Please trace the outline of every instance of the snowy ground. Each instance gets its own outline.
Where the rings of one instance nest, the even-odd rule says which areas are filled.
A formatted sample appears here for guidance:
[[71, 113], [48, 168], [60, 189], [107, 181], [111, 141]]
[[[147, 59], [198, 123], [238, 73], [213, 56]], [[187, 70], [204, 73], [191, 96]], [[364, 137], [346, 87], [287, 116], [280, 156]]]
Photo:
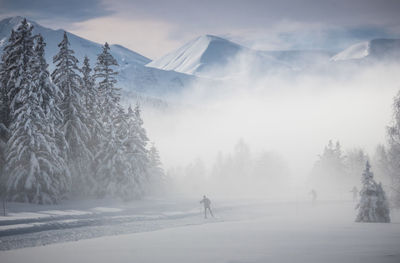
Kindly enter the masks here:
[[354, 223], [355, 212], [353, 202], [321, 202], [314, 206], [306, 202], [297, 202], [229, 201], [214, 200], [216, 219], [203, 220], [197, 200], [178, 200], [158, 201], [150, 200], [131, 204], [117, 205], [112, 203], [96, 206], [92, 204], [80, 204], [80, 209], [73, 209], [67, 205], [46, 208], [30, 207], [32, 211], [25, 212], [27, 207], [13, 205], [11, 209], [16, 210], [6, 219], [0, 216], [0, 262], [99, 262], [163, 262], [213, 262], [240, 263], [271, 262], [377, 262], [400, 262], [400, 212], [392, 211], [392, 224], [368, 224]]

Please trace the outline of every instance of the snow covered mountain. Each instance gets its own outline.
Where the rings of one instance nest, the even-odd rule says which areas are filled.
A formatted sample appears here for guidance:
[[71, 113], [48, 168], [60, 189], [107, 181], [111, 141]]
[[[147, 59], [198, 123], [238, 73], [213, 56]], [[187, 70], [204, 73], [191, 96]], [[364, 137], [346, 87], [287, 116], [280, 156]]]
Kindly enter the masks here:
[[275, 70], [295, 70], [320, 61], [327, 62], [333, 53], [315, 50], [305, 51], [300, 50], [278, 51], [261, 51], [251, 49], [217, 36], [205, 35], [197, 38], [189, 42], [176, 50], [171, 52], [164, 56], [147, 64], [146, 66], [166, 70], [171, 70], [192, 75], [210, 77], [222, 77], [233, 76], [240, 73], [244, 70], [254, 73], [263, 73]]
[[243, 52], [246, 48], [225, 39], [216, 36], [208, 35], [204, 35], [192, 40], [176, 50], [146, 65], [149, 67], [157, 68], [165, 70], [173, 70], [179, 72], [195, 75], [211, 68], [226, 66], [238, 53]]
[[[111, 53], [116, 59], [119, 65], [118, 86], [122, 89], [125, 94], [133, 94], [138, 93], [151, 96], [159, 97], [171, 92], [175, 92], [182, 89], [196, 78], [195, 77], [172, 71], [166, 71], [154, 68], [145, 67], [151, 60], [143, 56], [120, 45], [111, 45]], [[52, 58], [58, 51], [58, 44], [62, 39], [64, 30], [53, 30], [42, 26], [33, 21], [28, 20], [34, 27], [33, 33], [42, 35], [46, 43], [46, 59], [49, 65], [50, 72], [54, 69]], [[82, 62], [85, 55], [89, 57], [92, 68], [95, 65], [97, 56], [102, 50], [102, 45], [85, 39], [73, 34], [67, 32], [71, 47], [74, 51], [77, 58]], [[4, 47], [12, 29], [18, 26], [18, 25], [23, 18], [18, 16], [4, 19], [0, 21], [0, 55]]]
[[372, 59], [377, 60], [400, 59], [400, 39], [376, 39], [369, 41], [355, 44], [340, 52], [331, 58], [334, 61], [346, 61], [353, 60]]

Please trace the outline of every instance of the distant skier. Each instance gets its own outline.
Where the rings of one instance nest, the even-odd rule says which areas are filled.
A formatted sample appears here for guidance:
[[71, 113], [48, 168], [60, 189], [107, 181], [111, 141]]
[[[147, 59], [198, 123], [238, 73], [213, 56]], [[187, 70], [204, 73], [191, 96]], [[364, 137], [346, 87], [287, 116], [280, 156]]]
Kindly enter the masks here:
[[316, 193], [315, 189], [312, 189], [309, 194], [311, 195], [312, 200], [312, 204], [315, 205], [317, 198], [317, 191]]
[[353, 194], [353, 201], [357, 201], [358, 197], [358, 194], [359, 192], [356, 186], [354, 186], [350, 192], [354, 193]]
[[206, 195], [204, 195], [202, 200], [199, 202], [202, 203], [204, 206], [204, 217], [207, 218], [207, 209], [208, 209], [211, 216], [214, 217], [212, 211], [210, 207], [211, 202], [209, 198], [206, 197]]

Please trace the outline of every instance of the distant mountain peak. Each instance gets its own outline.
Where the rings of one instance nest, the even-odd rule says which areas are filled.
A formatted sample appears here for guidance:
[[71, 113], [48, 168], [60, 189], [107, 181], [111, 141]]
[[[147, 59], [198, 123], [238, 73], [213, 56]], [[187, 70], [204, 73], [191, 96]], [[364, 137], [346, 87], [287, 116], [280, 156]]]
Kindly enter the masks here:
[[190, 74], [200, 74], [206, 68], [213, 66], [222, 65], [226, 64], [229, 60], [245, 48], [235, 43], [221, 37], [207, 34], [198, 37], [190, 41], [179, 48], [171, 52], [166, 55], [147, 64], [147, 66], [166, 70], [172, 70], [183, 73]]
[[375, 59], [396, 59], [400, 58], [400, 39], [374, 39], [369, 41], [357, 43], [351, 46], [340, 52], [331, 58], [331, 60], [335, 61], [358, 60], [366, 58]]
[[351, 46], [340, 52], [334, 56], [332, 58], [333, 61], [338, 61], [354, 59], [360, 59], [365, 57], [368, 56], [370, 47], [370, 41], [365, 41], [367, 42], [363, 42], [355, 44]]

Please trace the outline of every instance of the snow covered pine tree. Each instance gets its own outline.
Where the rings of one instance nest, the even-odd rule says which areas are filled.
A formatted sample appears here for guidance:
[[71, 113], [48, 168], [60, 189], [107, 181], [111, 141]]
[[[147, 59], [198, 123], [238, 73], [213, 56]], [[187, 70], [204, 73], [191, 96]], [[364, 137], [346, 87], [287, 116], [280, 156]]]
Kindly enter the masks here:
[[61, 128], [65, 137], [67, 154], [66, 155], [68, 166], [71, 172], [72, 180], [72, 192], [86, 195], [94, 183], [91, 175], [90, 166], [92, 159], [91, 153], [87, 145], [90, 139], [89, 129], [86, 125], [88, 115], [84, 103], [84, 95], [81, 88], [82, 82], [81, 78], [79, 74], [80, 70], [77, 65], [78, 61], [74, 55], [74, 51], [69, 48], [68, 33], [64, 32], [63, 40], [58, 45], [60, 49], [58, 54], [53, 57], [53, 62], [56, 67], [51, 76], [55, 85], [61, 90], [63, 97], [60, 107], [63, 115], [63, 121]]
[[84, 102], [86, 110], [88, 115], [87, 122], [87, 126], [89, 130], [90, 136], [88, 147], [93, 157], [92, 164], [91, 162], [92, 171], [95, 171], [97, 165], [95, 161], [96, 159], [96, 154], [100, 151], [101, 147], [101, 143], [104, 137], [104, 133], [100, 117], [100, 102], [101, 96], [100, 92], [98, 88], [95, 84], [95, 80], [92, 74], [92, 70], [90, 66], [89, 60], [87, 56], [85, 56], [82, 69], [81, 69], [83, 77], [82, 78], [82, 90], [84, 94]]
[[[47, 65], [44, 61], [44, 44], [41, 36], [32, 36], [32, 26], [24, 19], [11, 37], [8, 44], [5, 48], [5, 56], [8, 60], [8, 76], [6, 89], [8, 93], [10, 124], [9, 128], [10, 134], [7, 143], [5, 173], [4, 177], [8, 200], [37, 203], [54, 203], [62, 198], [68, 187], [69, 174], [59, 153], [55, 138], [53, 116], [56, 112], [53, 101], [47, 94], [52, 87], [48, 78]], [[36, 48], [34, 43], [37, 39]]]
[[370, 165], [368, 161], [366, 163], [366, 167], [362, 175], [362, 182], [363, 186], [360, 195], [360, 199], [359, 203], [356, 207], [358, 210], [358, 214], [355, 222], [379, 222], [388, 223], [390, 222], [389, 207], [387, 199], [384, 191], [381, 184], [376, 183], [373, 178], [373, 174], [370, 170]]
[[130, 186], [128, 176], [128, 163], [126, 157], [124, 143], [126, 132], [124, 123], [125, 121], [125, 114], [122, 107], [119, 102], [120, 98], [119, 89], [115, 87], [117, 73], [111, 68], [119, 65], [114, 57], [109, 53], [110, 49], [108, 43], [104, 44], [102, 53], [98, 55], [94, 78], [98, 80], [98, 87], [100, 94], [100, 116], [104, 137], [101, 142], [101, 148], [96, 157], [96, 162], [98, 165], [96, 171], [97, 188], [96, 193], [100, 198], [107, 195], [118, 196], [124, 198], [128, 190], [124, 188]]

